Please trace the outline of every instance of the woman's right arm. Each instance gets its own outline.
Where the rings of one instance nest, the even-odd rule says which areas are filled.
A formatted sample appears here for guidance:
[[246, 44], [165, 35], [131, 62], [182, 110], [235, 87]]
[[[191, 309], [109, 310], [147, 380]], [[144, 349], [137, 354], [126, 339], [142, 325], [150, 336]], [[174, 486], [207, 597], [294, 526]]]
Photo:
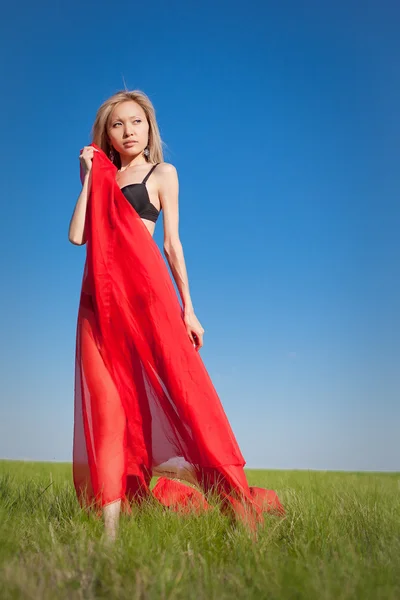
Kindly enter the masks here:
[[92, 146], [85, 146], [82, 151], [79, 157], [84, 175], [82, 189], [77, 201], [75, 207], [70, 223], [69, 228], [68, 238], [70, 242], [76, 245], [82, 245], [86, 243], [85, 226], [87, 203], [90, 191], [91, 183], [91, 172], [93, 155], [94, 151], [98, 151]]
[[91, 183], [91, 170], [85, 174], [85, 175], [81, 192], [76, 203], [74, 211], [70, 222], [68, 238], [70, 242], [76, 245], [82, 245], [86, 243], [85, 230], [85, 221], [88, 197], [89, 195]]

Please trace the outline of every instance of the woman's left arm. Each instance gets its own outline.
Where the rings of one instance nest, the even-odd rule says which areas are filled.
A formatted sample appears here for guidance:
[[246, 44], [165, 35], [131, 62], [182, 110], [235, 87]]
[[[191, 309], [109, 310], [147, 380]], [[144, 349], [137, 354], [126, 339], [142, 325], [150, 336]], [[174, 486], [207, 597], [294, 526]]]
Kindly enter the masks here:
[[187, 271], [182, 246], [179, 235], [179, 210], [178, 206], [179, 184], [177, 171], [174, 165], [167, 163], [162, 163], [161, 168], [160, 179], [159, 196], [163, 212], [164, 232], [164, 253], [170, 267], [180, 294], [184, 308], [183, 313], [184, 320], [189, 337], [197, 351], [203, 346], [203, 338], [204, 330], [200, 323], [195, 315], [190, 294]]

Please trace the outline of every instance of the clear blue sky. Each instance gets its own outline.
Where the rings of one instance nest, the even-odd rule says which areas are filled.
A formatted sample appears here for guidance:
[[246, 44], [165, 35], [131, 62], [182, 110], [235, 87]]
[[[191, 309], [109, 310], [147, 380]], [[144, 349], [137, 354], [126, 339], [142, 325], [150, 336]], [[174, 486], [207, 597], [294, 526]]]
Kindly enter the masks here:
[[[1, 412], [0, 457], [71, 461], [75, 332], [85, 248], [71, 245], [67, 237], [69, 221], [80, 190], [78, 154], [90, 140], [90, 130], [97, 108], [107, 97], [125, 86], [145, 91], [154, 103], [163, 140], [169, 146], [164, 159], [177, 167], [180, 183], [180, 228], [195, 311], [206, 332], [201, 353], [250, 467], [330, 469], [400, 470], [400, 328], [399, 235], [400, 77], [399, 4], [393, 1], [209, 2], [28, 2], [3, 6], [2, 38], [2, 209]], [[162, 246], [162, 219], [158, 221], [155, 239]]]

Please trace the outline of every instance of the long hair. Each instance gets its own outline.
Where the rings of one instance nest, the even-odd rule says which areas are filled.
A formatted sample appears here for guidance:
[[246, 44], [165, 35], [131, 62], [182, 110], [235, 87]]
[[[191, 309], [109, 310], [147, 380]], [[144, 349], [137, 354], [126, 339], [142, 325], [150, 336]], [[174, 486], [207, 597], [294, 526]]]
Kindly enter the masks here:
[[[149, 126], [149, 138], [148, 143], [149, 151], [149, 155], [145, 157], [148, 162], [155, 163], [164, 161], [163, 152], [163, 146], [156, 118], [155, 108], [147, 95], [143, 92], [139, 90], [127, 91], [129, 90], [121, 90], [109, 97], [98, 109], [91, 133], [92, 137], [92, 142], [96, 144], [109, 156], [111, 148], [108, 138], [107, 129], [112, 111], [119, 104], [126, 101], [132, 100], [141, 106], [145, 113]], [[115, 157], [114, 162], [118, 169], [122, 167], [119, 153], [114, 150]]]

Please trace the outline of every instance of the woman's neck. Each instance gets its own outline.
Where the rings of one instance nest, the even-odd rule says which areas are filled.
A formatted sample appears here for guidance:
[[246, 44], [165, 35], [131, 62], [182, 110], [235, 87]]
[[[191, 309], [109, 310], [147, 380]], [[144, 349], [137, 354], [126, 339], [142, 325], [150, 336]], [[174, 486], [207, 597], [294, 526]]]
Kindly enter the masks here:
[[125, 170], [130, 167], [140, 165], [147, 164], [148, 161], [144, 158], [142, 154], [140, 153], [132, 159], [131, 157], [127, 157], [121, 156], [121, 168], [118, 170], [121, 172]]

